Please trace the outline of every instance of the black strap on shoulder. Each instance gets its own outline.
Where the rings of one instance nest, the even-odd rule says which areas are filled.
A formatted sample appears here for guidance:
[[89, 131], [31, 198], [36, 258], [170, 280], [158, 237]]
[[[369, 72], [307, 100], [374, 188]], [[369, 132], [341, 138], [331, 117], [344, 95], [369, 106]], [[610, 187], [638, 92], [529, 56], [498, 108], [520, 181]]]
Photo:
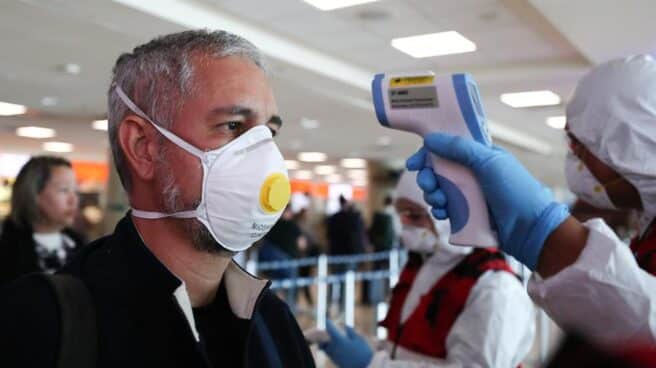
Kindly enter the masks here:
[[85, 284], [79, 279], [69, 275], [57, 274], [59, 275], [43, 275], [55, 293], [60, 308], [61, 333], [59, 354], [57, 364], [57, 368], [92, 368], [96, 366], [97, 350], [97, 335], [95, 310], [91, 296]]

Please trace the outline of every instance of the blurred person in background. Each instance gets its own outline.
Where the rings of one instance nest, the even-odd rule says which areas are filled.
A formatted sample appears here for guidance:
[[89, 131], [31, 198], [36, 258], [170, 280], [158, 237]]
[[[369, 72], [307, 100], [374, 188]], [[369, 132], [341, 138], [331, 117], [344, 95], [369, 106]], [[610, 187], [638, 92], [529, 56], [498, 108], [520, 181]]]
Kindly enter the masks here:
[[357, 209], [352, 202], [348, 201], [344, 196], [339, 196], [340, 210], [328, 218], [327, 225], [328, 250], [330, 255], [347, 255], [364, 253], [366, 245], [366, 236], [364, 222], [361, 214]]
[[291, 205], [287, 205], [280, 218], [267, 234], [265, 237], [270, 243], [284, 253], [287, 258], [293, 259], [297, 258], [301, 249], [306, 249], [306, 240], [301, 229], [294, 220], [294, 214], [291, 209]]
[[492, 249], [455, 246], [448, 243], [450, 228], [448, 222], [433, 219], [416, 182], [416, 172], [405, 172], [399, 181], [395, 206], [403, 224], [401, 243], [409, 252], [409, 258], [392, 293], [388, 314], [380, 325], [387, 328], [387, 340], [381, 343], [381, 349], [374, 353], [364, 339], [348, 326], [345, 336], [330, 323], [326, 326], [331, 341], [319, 345], [339, 368], [388, 367], [517, 367], [530, 350], [535, 332], [534, 319], [534, 308], [520, 280], [513, 272], [501, 252]]
[[369, 228], [367, 233], [369, 241], [373, 248], [373, 252], [380, 252], [390, 250], [394, 245], [395, 240], [400, 234], [400, 230], [397, 234], [394, 218], [397, 216], [390, 213], [390, 209], [395, 210], [392, 206], [393, 200], [391, 196], [386, 196], [384, 200], [384, 204], [383, 208], [378, 210], [373, 214], [371, 226]]
[[[397, 238], [400, 234], [400, 230], [397, 232], [394, 219], [399, 217], [393, 207], [393, 200], [391, 196], [387, 195], [383, 201], [383, 207], [374, 212], [371, 224], [367, 232], [369, 242], [373, 252], [383, 252], [391, 250], [395, 244]], [[385, 288], [386, 280], [367, 280], [363, 281], [363, 293], [362, 302], [367, 305], [376, 304], [384, 300], [385, 296]], [[371, 269], [378, 270], [389, 267], [389, 262], [385, 259], [372, 262]]]
[[[333, 255], [351, 255], [365, 253], [367, 242], [364, 221], [361, 214], [354, 204], [348, 200], [342, 195], [339, 196], [340, 210], [327, 219], [326, 230], [326, 234], [328, 242], [328, 254]], [[331, 303], [339, 305], [341, 309], [344, 291], [339, 283], [333, 283], [331, 286]], [[331, 273], [339, 275], [343, 274], [348, 270], [353, 270], [357, 267], [352, 263], [336, 263], [331, 266]]]
[[402, 231], [402, 224], [399, 216], [394, 206], [394, 199], [391, 195], [387, 195], [384, 200], [383, 212], [388, 215], [392, 218], [393, 227], [394, 231], [394, 246], [399, 241], [400, 235]]
[[[301, 251], [307, 247], [307, 243], [306, 239], [303, 235], [301, 229], [294, 220], [294, 215], [291, 209], [291, 205], [287, 205], [283, 212], [281, 217], [265, 236], [264, 241], [258, 253], [258, 257], [260, 261], [283, 261], [297, 259]], [[285, 267], [287, 268], [276, 269], [271, 275], [281, 279], [293, 279], [298, 277], [298, 268], [294, 267]], [[293, 286], [287, 290], [286, 302], [291, 309], [295, 311], [297, 295], [297, 289]]]
[[9, 282], [24, 274], [35, 272], [53, 273], [62, 267], [78, 247], [84, 245], [81, 236], [71, 229], [78, 210], [77, 182], [70, 162], [63, 158], [51, 156], [38, 156], [30, 159], [21, 169], [13, 186], [11, 198], [11, 212], [4, 223], [0, 239], [0, 285]]
[[[294, 221], [299, 227], [301, 229], [301, 233], [305, 240], [304, 244], [299, 244], [299, 258], [314, 257], [318, 256], [321, 252], [321, 248], [318, 243], [311, 228], [308, 217], [309, 212], [308, 207], [302, 207], [294, 216]], [[313, 301], [310, 288], [311, 286], [307, 285], [302, 287], [303, 294], [308, 304], [313, 304]], [[305, 266], [298, 269], [298, 275], [301, 277], [307, 277], [311, 276], [312, 270], [312, 266]]]

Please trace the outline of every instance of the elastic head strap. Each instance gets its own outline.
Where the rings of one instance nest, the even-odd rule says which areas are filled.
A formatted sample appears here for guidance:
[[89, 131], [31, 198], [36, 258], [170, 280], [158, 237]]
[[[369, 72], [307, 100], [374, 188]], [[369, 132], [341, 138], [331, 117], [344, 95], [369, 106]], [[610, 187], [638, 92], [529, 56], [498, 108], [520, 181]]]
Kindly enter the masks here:
[[126, 106], [136, 114], [149, 122], [163, 135], [168, 139], [191, 154], [203, 160], [205, 156], [203, 151], [193, 146], [173, 133], [157, 124], [134, 103], [125, 93], [120, 86], [116, 86], [114, 90]]
[[199, 216], [198, 210], [193, 210], [177, 212], [173, 213], [165, 213], [146, 211], [138, 210], [133, 208], [131, 211], [132, 215], [139, 218], [148, 219], [159, 219], [171, 217], [174, 218], [195, 218]]

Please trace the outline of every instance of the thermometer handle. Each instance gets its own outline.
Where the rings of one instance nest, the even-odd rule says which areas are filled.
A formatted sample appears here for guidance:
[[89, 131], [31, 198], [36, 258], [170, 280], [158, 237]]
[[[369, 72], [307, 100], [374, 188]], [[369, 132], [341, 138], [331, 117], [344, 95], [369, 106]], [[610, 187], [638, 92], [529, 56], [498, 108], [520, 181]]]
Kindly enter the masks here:
[[498, 247], [497, 237], [491, 226], [488, 209], [481, 187], [470, 169], [460, 165], [431, 154], [431, 162], [439, 184], [447, 198], [447, 209], [451, 227], [451, 235], [449, 239], [450, 244], [478, 247]]

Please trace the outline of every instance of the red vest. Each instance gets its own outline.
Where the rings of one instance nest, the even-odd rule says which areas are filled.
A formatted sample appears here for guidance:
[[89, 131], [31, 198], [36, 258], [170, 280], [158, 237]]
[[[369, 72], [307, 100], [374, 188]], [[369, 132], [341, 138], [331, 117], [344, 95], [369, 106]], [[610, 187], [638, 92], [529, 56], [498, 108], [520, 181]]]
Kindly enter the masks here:
[[[504, 255], [497, 250], [477, 248], [446, 274], [421, 298], [418, 306], [404, 324], [400, 324], [402, 308], [407, 296], [421, 266], [422, 262], [419, 257], [411, 257], [401, 273], [398, 283], [393, 290], [388, 313], [380, 325], [386, 327], [388, 332], [388, 340], [393, 343], [395, 347], [399, 345], [407, 349], [424, 355], [442, 359], [446, 357], [446, 339], [452, 326], [464, 308], [470, 292], [480, 276], [490, 270], [510, 272], [515, 275], [505, 260]], [[395, 358], [395, 348], [390, 357]]]
[[654, 222], [647, 230], [643, 237], [640, 238], [636, 237], [631, 243], [631, 248], [637, 261], [639, 266], [644, 270], [655, 276], [656, 276], [656, 222]]

